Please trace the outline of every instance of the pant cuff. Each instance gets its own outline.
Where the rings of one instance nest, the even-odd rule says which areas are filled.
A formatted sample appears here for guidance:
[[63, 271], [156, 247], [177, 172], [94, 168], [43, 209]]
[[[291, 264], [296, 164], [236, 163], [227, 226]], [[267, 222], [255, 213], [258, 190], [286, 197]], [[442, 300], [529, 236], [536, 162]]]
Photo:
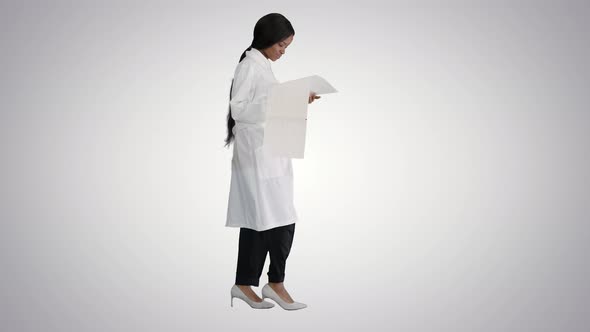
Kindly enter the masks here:
[[236, 277], [235, 282], [236, 285], [248, 285], [258, 287], [259, 285], [259, 278], [253, 278], [255, 277], [250, 278], [244, 277]]
[[279, 283], [284, 282], [285, 277], [284, 275], [280, 276], [272, 275], [268, 275], [268, 281], [274, 283]]

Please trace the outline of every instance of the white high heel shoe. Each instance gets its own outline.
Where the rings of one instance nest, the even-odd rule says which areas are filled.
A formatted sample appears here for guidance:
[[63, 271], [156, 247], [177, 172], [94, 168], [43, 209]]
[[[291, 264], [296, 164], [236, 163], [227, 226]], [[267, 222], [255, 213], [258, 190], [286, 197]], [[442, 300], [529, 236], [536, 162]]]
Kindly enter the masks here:
[[273, 300], [280, 305], [283, 309], [288, 310], [296, 310], [306, 308], [307, 306], [306, 304], [298, 302], [289, 303], [285, 301], [272, 289], [268, 283], [262, 288], [262, 299], [269, 298]]
[[235, 297], [239, 298], [243, 300], [253, 308], [256, 309], [268, 309], [274, 307], [274, 304], [270, 302], [262, 300], [264, 301], [260, 302], [256, 302], [247, 297], [243, 292], [237, 285], [233, 285], [231, 289], [231, 305], [233, 308], [233, 298]]

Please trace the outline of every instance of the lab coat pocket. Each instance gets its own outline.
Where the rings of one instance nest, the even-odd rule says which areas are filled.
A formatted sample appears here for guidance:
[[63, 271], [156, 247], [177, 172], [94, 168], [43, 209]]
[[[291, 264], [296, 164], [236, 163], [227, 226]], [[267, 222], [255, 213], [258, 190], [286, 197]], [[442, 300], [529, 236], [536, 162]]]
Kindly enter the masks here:
[[261, 179], [268, 179], [280, 177], [284, 176], [289, 175], [290, 169], [289, 158], [282, 157], [272, 156], [269, 152], [264, 146], [259, 146], [261, 147], [256, 148], [254, 152], [256, 161], [256, 171], [258, 175]]

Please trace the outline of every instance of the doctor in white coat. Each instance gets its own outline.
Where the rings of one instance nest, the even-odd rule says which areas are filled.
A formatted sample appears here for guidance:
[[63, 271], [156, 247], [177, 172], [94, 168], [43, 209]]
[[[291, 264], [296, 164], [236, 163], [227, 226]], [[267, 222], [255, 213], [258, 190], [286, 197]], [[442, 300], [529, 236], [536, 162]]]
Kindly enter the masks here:
[[[263, 147], [266, 107], [266, 98], [271, 85], [278, 82], [273, 74], [270, 61], [275, 61], [281, 58], [292, 41], [295, 33], [291, 24], [282, 14], [272, 13], [261, 17], [255, 25], [252, 44], [244, 51], [236, 68], [230, 92], [230, 104], [227, 119], [227, 130], [226, 147], [233, 143], [232, 171], [226, 223], [226, 227], [240, 227], [238, 259], [235, 282], [231, 290], [231, 306], [235, 297], [242, 299], [253, 308], [264, 309], [275, 307], [273, 303], [265, 301], [264, 298], [270, 298], [284, 309], [291, 310], [304, 309], [307, 305], [293, 300], [284, 286], [286, 260], [289, 254], [293, 239], [296, 222], [298, 218], [293, 202], [293, 170], [290, 158], [273, 156]], [[269, 281], [262, 289], [262, 300], [250, 287], [258, 286], [267, 253], [270, 253]], [[309, 97], [309, 104], [319, 97], [312, 93]]]

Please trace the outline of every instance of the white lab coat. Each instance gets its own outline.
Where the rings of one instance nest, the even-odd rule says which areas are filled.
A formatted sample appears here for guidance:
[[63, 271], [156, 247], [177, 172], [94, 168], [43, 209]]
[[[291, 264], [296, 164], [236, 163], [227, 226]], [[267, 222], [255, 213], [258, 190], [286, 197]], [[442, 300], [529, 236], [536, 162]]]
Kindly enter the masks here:
[[266, 98], [271, 85], [278, 82], [273, 74], [270, 61], [258, 50], [253, 47], [235, 69], [231, 102], [231, 114], [236, 123], [233, 129], [235, 140], [233, 144], [233, 155], [231, 165], [231, 180], [226, 223], [226, 227], [244, 227], [258, 231], [262, 231], [296, 222], [298, 218], [294, 205], [293, 174], [291, 158], [273, 156], [262, 146], [264, 134], [266, 109]]

